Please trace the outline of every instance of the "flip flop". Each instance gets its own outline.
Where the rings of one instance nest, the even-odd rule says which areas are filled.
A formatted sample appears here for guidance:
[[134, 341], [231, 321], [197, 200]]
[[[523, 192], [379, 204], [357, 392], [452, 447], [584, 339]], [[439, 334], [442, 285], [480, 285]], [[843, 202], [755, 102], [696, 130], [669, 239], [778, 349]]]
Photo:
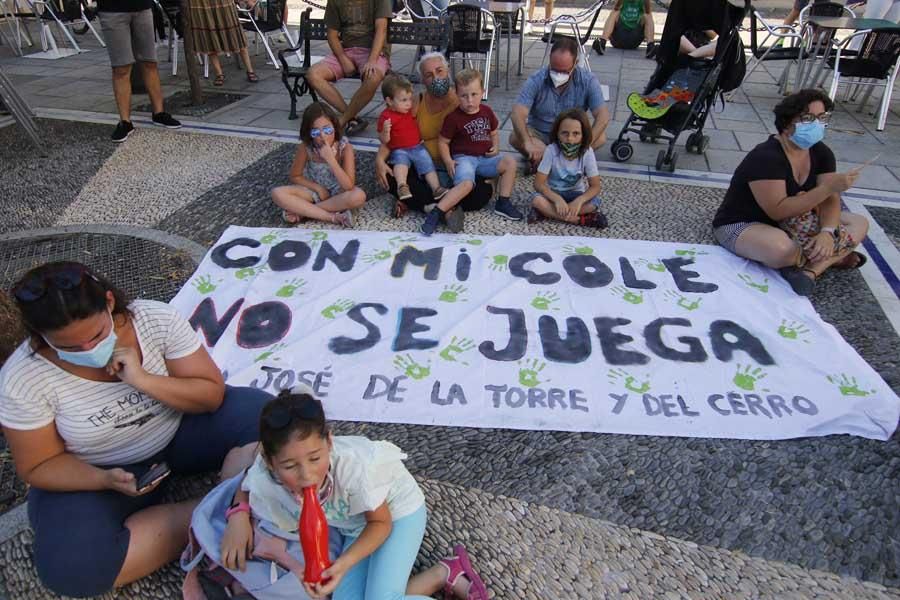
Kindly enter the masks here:
[[214, 86], [219, 87], [223, 86], [225, 82], [225, 78], [224, 74], [220, 74], [215, 76], [213, 83]]
[[488, 600], [488, 592], [482, 580], [472, 567], [470, 559], [464, 546], [461, 544], [454, 546], [454, 552], [458, 558], [464, 574], [469, 580], [471, 584], [467, 594], [467, 600]]
[[[867, 256], [857, 251], [853, 251], [841, 261], [832, 266], [833, 268], [843, 270], [853, 270], [858, 269], [868, 262]], [[855, 256], [857, 258], [857, 262], [853, 266], [849, 266], [844, 263]]]

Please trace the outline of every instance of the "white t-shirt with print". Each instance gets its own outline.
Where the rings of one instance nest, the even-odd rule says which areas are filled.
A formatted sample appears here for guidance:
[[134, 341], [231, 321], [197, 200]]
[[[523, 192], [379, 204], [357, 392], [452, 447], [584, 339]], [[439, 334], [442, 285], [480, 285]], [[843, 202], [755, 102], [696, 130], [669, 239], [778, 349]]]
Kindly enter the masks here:
[[[384, 441], [373, 441], [361, 436], [334, 436], [330, 459], [330, 470], [334, 484], [333, 491], [322, 507], [329, 525], [341, 531], [344, 536], [357, 537], [366, 525], [365, 512], [374, 510], [386, 501], [394, 521], [414, 513], [425, 504], [424, 495], [413, 477], [402, 463], [407, 456], [394, 444]], [[242, 486], [249, 494], [249, 503], [255, 516], [271, 522], [284, 531], [297, 531], [301, 504], [288, 490], [273, 480], [262, 457], [258, 456], [253, 466], [249, 469]]]
[[546, 147], [542, 160], [537, 169], [541, 173], [548, 176], [548, 185], [554, 192], [575, 191], [582, 193], [588, 189], [585, 179], [599, 175], [599, 171], [594, 152], [591, 148], [581, 156], [572, 160], [565, 158], [557, 144], [553, 143]]
[[[16, 349], [0, 371], [0, 423], [11, 429], [34, 430], [54, 422], [67, 451], [83, 461], [96, 466], [127, 465], [148, 459], [163, 449], [171, 441], [180, 424], [182, 413], [148, 396], [124, 382], [100, 382], [88, 380], [69, 373], [32, 350], [27, 340]], [[164, 361], [186, 357], [200, 348], [200, 340], [188, 322], [170, 305], [150, 300], [137, 300], [128, 306], [133, 315], [133, 323], [143, 358], [143, 368], [150, 374], [169, 375]]]

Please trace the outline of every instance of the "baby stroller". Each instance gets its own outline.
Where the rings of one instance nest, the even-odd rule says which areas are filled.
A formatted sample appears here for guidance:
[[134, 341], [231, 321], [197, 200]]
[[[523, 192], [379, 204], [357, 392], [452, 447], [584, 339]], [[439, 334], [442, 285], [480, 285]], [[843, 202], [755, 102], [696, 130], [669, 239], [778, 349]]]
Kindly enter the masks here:
[[[636, 93], [629, 95], [629, 108], [632, 112], [611, 148], [612, 158], [618, 162], [629, 161], [634, 151], [627, 134], [636, 133], [642, 142], [668, 141], [668, 149], [659, 151], [655, 169], [673, 173], [678, 155], [674, 149], [680, 134], [687, 130], [693, 131], [686, 141], [687, 152], [703, 154], [708, 147], [709, 137], [702, 134], [706, 119], [718, 96], [739, 86], [745, 70], [745, 56], [739, 33], [739, 27], [750, 8], [750, 0], [743, 0], [743, 7], [734, 4], [741, 0], [672, 0], [668, 13], [656, 60], [658, 64], [642, 95]], [[714, 56], [710, 59], [696, 59], [679, 53], [680, 40], [683, 33], [713, 30], [719, 35]]]

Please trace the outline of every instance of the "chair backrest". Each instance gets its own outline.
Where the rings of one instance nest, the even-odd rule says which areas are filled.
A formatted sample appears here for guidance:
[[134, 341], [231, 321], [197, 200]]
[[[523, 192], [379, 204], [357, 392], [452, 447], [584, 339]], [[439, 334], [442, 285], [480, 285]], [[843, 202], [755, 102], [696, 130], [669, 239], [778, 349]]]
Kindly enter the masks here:
[[[242, 17], [247, 16], [252, 18], [255, 22], [257, 27], [264, 33], [280, 30], [285, 23], [283, 18], [286, 0], [265, 0], [265, 2], [259, 2], [247, 13], [240, 14]], [[243, 25], [244, 29], [251, 31], [256, 31], [252, 23], [245, 22]]]
[[799, 22], [804, 25], [810, 16], [825, 17], [855, 17], [854, 11], [840, 3], [825, 0], [827, 1], [817, 1], [807, 5], [801, 11], [799, 17]]
[[485, 39], [485, 20], [481, 7], [461, 3], [448, 6], [446, 13], [449, 19], [452, 31], [449, 49], [454, 52], [482, 52], [480, 42]]
[[450, 43], [451, 32], [449, 19], [445, 15], [440, 18], [414, 22], [398, 21], [390, 21], [388, 29], [388, 42], [394, 44], [420, 45], [433, 47], [441, 51], [446, 50]]
[[863, 63], [867, 69], [866, 77], [885, 79], [900, 56], [900, 27], [896, 30], [872, 31], [866, 35], [857, 55], [855, 62], [859, 65]]

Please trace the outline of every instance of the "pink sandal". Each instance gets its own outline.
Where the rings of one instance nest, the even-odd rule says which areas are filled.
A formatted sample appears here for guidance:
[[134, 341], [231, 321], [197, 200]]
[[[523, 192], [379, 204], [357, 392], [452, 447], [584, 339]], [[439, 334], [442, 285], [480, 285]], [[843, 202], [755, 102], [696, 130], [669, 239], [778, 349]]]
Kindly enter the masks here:
[[448, 570], [448, 574], [444, 588], [444, 596], [445, 600], [450, 600], [454, 599], [453, 588], [460, 576], [465, 576], [471, 582], [466, 596], [467, 600], [488, 600], [488, 592], [481, 578], [473, 569], [465, 547], [457, 544], [454, 548], [455, 557], [451, 558], [447, 558], [440, 561]]

